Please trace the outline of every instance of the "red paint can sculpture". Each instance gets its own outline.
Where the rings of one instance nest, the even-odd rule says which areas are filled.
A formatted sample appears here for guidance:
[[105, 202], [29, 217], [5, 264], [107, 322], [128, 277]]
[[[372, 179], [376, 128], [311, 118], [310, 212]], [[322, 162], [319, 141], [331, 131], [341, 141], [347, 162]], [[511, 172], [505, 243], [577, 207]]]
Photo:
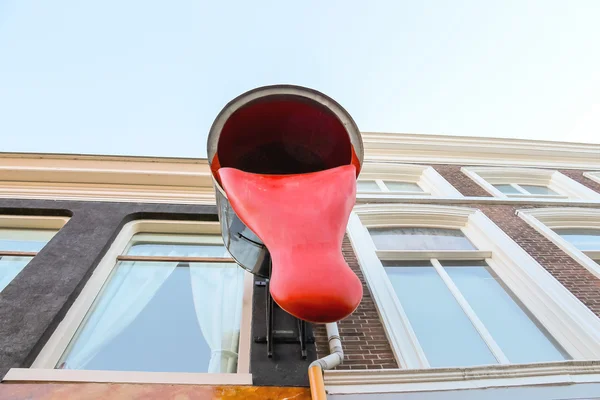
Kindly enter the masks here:
[[341, 255], [341, 245], [350, 213], [355, 202], [357, 177], [360, 171], [363, 155], [362, 141], [356, 124], [345, 110], [330, 98], [313, 90], [295, 86], [279, 85], [255, 89], [235, 99], [226, 106], [214, 122], [208, 140], [209, 161], [215, 184], [223, 237], [228, 250], [241, 266], [258, 275], [269, 277], [271, 295], [281, 308], [300, 319], [318, 323], [335, 322], [354, 312], [362, 297], [362, 284]]

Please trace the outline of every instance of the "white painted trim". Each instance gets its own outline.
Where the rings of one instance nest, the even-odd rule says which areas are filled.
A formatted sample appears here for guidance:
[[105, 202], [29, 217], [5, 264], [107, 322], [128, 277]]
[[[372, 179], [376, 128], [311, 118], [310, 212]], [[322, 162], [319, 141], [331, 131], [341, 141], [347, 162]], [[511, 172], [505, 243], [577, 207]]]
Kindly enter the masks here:
[[592, 170], [600, 169], [600, 160], [597, 156], [600, 152], [600, 145], [575, 143], [526, 140], [519, 139], [485, 138], [459, 136], [414, 134], [406, 133], [388, 133], [362, 132], [366, 161], [433, 164], [483, 165], [488, 166], [510, 166], [548, 168], [566, 168]]
[[454, 205], [458, 204], [463, 205], [498, 204], [521, 205], [533, 205], [572, 206], [585, 205], [600, 206], [600, 201], [585, 201], [573, 199], [557, 198], [546, 198], [510, 197], [501, 198], [497, 197], [469, 197], [457, 198], [422, 196], [404, 196], [400, 197], [382, 193], [378, 195], [357, 193], [357, 205], [379, 203], [411, 203], [444, 205], [449, 204]]
[[211, 174], [206, 160], [135, 157], [80, 156], [32, 154], [0, 154], [0, 198], [58, 199], [64, 200], [111, 201], [129, 201], [196, 204], [211, 204], [215, 202]]
[[[206, 159], [185, 159], [148, 157], [0, 153], [0, 198], [166, 203], [187, 204], [215, 204], [214, 193], [210, 170]], [[436, 164], [536, 166], [558, 168], [600, 169], [597, 145], [545, 142], [403, 134], [363, 133], [363, 139], [368, 149], [361, 178], [369, 176], [368, 168], [372, 164], [384, 174], [373, 179], [381, 179], [388, 173], [395, 170], [397, 179], [405, 175], [436, 197], [461, 198], [461, 194], [449, 184], [432, 168], [425, 165]], [[378, 194], [359, 194], [359, 200], [378, 200], [398, 197], [398, 194], [382, 193]], [[548, 155], [536, 160], [535, 153]], [[409, 163], [419, 163], [424, 165], [414, 165]], [[399, 196], [416, 197], [405, 194]], [[415, 196], [426, 198], [423, 194]]]
[[[117, 256], [123, 253], [132, 236], [138, 233], [182, 233], [193, 234], [212, 233], [216, 234], [220, 233], [219, 222], [160, 220], [137, 220], [128, 223], [124, 226], [94, 271], [78, 297], [71, 307], [33, 363], [31, 368], [38, 369], [54, 369], [74, 336], [115, 267]], [[240, 329], [240, 336], [238, 364], [238, 373], [249, 373], [250, 342], [251, 338], [252, 278], [251, 273], [245, 272], [242, 317], [242, 325]], [[68, 372], [73, 370], [63, 370]]]
[[210, 374], [192, 373], [143, 372], [121, 371], [86, 370], [37, 369], [33, 368], [11, 368], [2, 380], [3, 383], [35, 382], [72, 382], [115, 383], [161, 384], [220, 385], [252, 385], [252, 375], [248, 373], [227, 374], [221, 373]]
[[517, 211], [517, 215], [524, 220], [537, 231], [574, 259], [578, 263], [592, 273], [595, 277], [600, 279], [600, 266], [589, 256], [584, 252], [580, 250], [559, 235], [553, 231], [553, 229], [566, 228], [596, 228], [600, 227], [600, 210], [592, 208], [539, 208], [537, 209], [525, 209]]
[[[600, 161], [598, 157], [600, 145], [592, 144], [516, 139], [401, 133], [361, 132], [367, 162], [383, 162], [437, 164], [522, 166], [544, 168], [571, 168], [589, 170], [600, 170]], [[111, 166], [117, 163], [127, 163], [131, 165], [162, 164], [178, 168], [196, 167], [203, 164], [207, 165], [207, 159], [174, 158], [62, 154], [16, 153], [0, 153], [0, 165], [21, 161], [22, 165], [34, 165], [55, 164], [59, 162], [69, 162], [78, 166], [99, 162], [106, 166]]]
[[592, 180], [596, 182], [596, 183], [600, 183], [600, 171], [593, 171], [591, 172], [585, 172], [584, 171], [583, 176]]
[[380, 370], [341, 370], [325, 371], [324, 377], [326, 388], [329, 394], [358, 394], [395, 393], [456, 390], [519, 386], [542, 385], [553, 385], [581, 383], [600, 383], [600, 361], [569, 361], [549, 363], [482, 366], [463, 368], [442, 368], [423, 370], [408, 369]]
[[358, 261], [374, 299], [392, 348], [402, 368], [426, 368], [426, 363], [419, 351], [419, 345], [387, 277], [367, 228], [374, 226], [418, 226], [448, 228], [460, 228], [477, 248], [491, 253], [491, 257], [486, 259], [487, 264], [511, 291], [570, 355], [576, 359], [600, 359], [600, 319], [595, 315], [528, 254], [480, 211], [471, 208], [418, 204], [370, 204], [356, 206], [348, 226], [348, 233], [356, 253]]
[[[462, 167], [461, 171], [489, 193], [498, 198], [517, 197], [524, 197], [538, 199], [538, 200], [554, 198], [558, 199], [565, 198], [577, 200], [600, 201], [600, 194], [579, 183], [563, 174], [558, 171], [527, 168], [487, 167]], [[546, 186], [557, 193], [559, 196], [549, 195], [535, 195], [529, 194], [511, 195], [507, 195], [501, 192], [493, 186], [495, 184], [512, 184], [521, 192], [520, 184], [539, 185]]]

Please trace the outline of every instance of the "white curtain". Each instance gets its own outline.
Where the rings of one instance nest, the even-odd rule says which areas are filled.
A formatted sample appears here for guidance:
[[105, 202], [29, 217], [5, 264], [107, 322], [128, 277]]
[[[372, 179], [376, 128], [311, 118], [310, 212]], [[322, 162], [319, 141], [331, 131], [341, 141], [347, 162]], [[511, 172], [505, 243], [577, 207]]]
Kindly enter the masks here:
[[236, 372], [242, 306], [244, 271], [234, 263], [204, 263], [191, 263], [190, 268], [194, 306], [200, 328], [211, 350], [211, 357], [208, 369], [208, 373], [231, 373]]
[[29, 262], [33, 258], [26, 257], [2, 256], [0, 259], [0, 291], [2, 291], [19, 273]]
[[161, 286], [176, 268], [178, 262], [121, 262], [100, 296], [83, 328], [65, 361], [63, 368], [68, 369], [83, 369], [101, 349], [128, 326], [146, 306]]

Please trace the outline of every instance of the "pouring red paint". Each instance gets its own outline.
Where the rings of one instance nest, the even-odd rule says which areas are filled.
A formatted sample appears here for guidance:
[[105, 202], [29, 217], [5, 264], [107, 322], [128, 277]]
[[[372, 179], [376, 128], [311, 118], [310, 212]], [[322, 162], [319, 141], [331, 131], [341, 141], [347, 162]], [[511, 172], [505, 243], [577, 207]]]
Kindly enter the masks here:
[[359, 304], [362, 297], [362, 284], [344, 260], [341, 251], [342, 241], [349, 216], [355, 202], [356, 180], [356, 169], [352, 164], [314, 173], [287, 175], [271, 175], [247, 173], [233, 168], [221, 168], [218, 174], [232, 206], [242, 221], [260, 237], [270, 252], [272, 259], [272, 270], [270, 288], [272, 297], [282, 309], [302, 320], [320, 323], [333, 322], [344, 318], [353, 312]]

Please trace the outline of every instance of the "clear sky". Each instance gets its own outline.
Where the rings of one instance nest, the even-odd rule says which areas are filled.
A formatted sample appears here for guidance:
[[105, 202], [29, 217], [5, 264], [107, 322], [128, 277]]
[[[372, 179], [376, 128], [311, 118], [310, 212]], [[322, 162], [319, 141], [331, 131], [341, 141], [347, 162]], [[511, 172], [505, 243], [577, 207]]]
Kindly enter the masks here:
[[362, 131], [401, 132], [556, 140], [600, 143], [600, 0], [402, 1], [178, 1], [120, 0], [84, 1], [0, 0], [0, 151], [146, 155], [205, 157], [206, 135], [215, 116], [228, 100], [255, 86], [279, 83], [299, 84], [320, 90], [339, 101], [353, 116]]

